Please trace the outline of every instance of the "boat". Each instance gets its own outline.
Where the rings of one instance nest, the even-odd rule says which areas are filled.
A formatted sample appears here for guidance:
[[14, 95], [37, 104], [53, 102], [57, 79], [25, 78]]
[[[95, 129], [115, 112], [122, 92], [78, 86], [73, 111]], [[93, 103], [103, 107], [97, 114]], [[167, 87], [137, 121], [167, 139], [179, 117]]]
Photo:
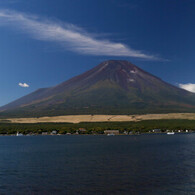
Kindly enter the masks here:
[[23, 136], [23, 134], [18, 132], [17, 132], [16, 136]]
[[174, 135], [176, 133], [172, 132], [167, 132], [167, 135]]
[[115, 134], [113, 133], [108, 133], [107, 136], [115, 136]]

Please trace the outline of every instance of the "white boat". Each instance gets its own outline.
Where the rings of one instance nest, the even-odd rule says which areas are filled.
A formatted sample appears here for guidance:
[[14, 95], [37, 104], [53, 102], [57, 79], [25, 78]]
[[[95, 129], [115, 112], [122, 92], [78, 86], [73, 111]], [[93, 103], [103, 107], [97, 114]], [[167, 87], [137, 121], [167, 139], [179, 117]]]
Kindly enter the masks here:
[[23, 134], [18, 132], [17, 132], [16, 136], [23, 136]]
[[113, 133], [108, 133], [107, 136], [115, 136], [115, 134]]
[[167, 132], [167, 135], [174, 135], [176, 133], [172, 132]]

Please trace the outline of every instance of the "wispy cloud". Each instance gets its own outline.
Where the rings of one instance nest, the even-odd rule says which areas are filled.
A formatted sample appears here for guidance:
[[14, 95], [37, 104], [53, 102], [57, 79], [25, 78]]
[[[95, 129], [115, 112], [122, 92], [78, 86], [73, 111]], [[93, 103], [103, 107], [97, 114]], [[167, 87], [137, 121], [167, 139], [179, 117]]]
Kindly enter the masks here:
[[65, 49], [82, 54], [92, 55], [107, 56], [120, 56], [133, 57], [142, 59], [155, 60], [163, 60], [153, 55], [150, 55], [138, 50], [133, 49], [125, 44], [104, 39], [100, 39], [99, 37], [89, 33], [82, 29], [74, 25], [65, 23], [55, 22], [47, 19], [43, 19], [37, 16], [8, 10], [0, 10], [0, 21], [1, 25], [6, 25], [20, 30], [32, 36], [32, 38], [44, 41], [49, 41], [57, 43], [64, 47]]
[[20, 83], [18, 84], [20, 87], [27, 88], [30, 86], [26, 83]]
[[179, 84], [179, 87], [188, 91], [195, 93], [195, 84], [191, 83], [186, 83], [188, 84]]

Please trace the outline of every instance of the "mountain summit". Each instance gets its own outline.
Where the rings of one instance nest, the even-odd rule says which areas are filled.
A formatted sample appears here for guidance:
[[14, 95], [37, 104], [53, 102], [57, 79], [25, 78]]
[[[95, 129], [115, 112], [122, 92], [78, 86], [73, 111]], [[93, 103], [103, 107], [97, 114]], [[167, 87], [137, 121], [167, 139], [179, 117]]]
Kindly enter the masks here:
[[122, 60], [109, 60], [102, 63], [90, 70], [82, 74], [51, 88], [46, 88], [40, 89], [0, 108], [1, 115], [20, 116], [46, 116], [74, 114], [128, 114], [151, 113], [178, 112], [190, 112], [195, 111], [195, 94], [189, 92], [171, 85], [152, 75], [146, 72], [129, 62]]

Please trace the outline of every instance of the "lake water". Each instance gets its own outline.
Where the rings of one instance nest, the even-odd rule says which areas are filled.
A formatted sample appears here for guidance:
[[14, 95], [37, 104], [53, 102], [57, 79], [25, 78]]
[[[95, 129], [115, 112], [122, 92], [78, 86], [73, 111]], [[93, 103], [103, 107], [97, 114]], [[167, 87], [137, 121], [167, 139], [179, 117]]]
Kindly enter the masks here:
[[0, 194], [178, 194], [195, 194], [195, 134], [177, 134], [175, 135], [150, 135], [128, 136], [79, 135], [51, 136], [28, 136], [24, 137], [0, 136]]

